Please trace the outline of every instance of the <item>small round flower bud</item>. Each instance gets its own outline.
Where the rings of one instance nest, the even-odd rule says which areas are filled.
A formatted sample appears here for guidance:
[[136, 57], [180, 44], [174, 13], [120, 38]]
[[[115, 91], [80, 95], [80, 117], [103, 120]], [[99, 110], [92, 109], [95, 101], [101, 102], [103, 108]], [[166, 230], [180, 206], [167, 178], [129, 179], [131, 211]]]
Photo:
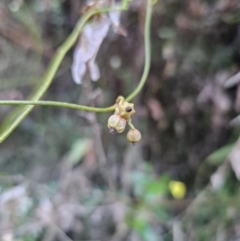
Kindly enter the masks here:
[[108, 120], [108, 128], [110, 129], [110, 133], [114, 134], [115, 132], [120, 133], [121, 133], [125, 130], [126, 124], [127, 123], [126, 119], [125, 119], [118, 115], [114, 114], [115, 115], [110, 116]]
[[128, 141], [132, 142], [134, 144], [139, 141], [141, 140], [141, 134], [139, 130], [135, 129], [130, 129], [127, 135], [127, 137]]

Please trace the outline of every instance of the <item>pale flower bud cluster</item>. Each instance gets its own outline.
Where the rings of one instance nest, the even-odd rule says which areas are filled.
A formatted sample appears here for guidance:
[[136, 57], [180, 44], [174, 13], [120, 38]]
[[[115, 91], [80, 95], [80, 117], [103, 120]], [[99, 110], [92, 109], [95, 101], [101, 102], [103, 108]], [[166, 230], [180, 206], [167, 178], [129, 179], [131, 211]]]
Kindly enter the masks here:
[[127, 140], [134, 144], [139, 141], [141, 140], [141, 134], [139, 130], [138, 130], [132, 125], [131, 120], [132, 115], [135, 113], [134, 104], [129, 102], [125, 101], [123, 97], [119, 97], [116, 102], [117, 102], [115, 106], [115, 113], [109, 117], [108, 122], [108, 128], [110, 129], [110, 133], [113, 134], [117, 133], [121, 133], [125, 130], [126, 126], [127, 122], [128, 123], [131, 129], [129, 131], [127, 135]]

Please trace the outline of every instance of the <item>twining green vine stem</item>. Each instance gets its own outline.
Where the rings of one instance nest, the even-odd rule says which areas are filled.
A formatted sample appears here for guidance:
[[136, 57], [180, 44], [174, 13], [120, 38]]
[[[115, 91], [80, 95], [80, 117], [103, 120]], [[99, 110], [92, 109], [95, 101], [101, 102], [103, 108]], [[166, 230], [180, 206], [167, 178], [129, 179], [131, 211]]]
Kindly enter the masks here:
[[[0, 101], [0, 105], [16, 105], [20, 106], [7, 117], [2, 126], [0, 130], [1, 133], [0, 138], [0, 143], [2, 143], [14, 130], [23, 120], [31, 111], [35, 106], [53, 106], [67, 108], [92, 112], [97, 112], [101, 113], [113, 111], [114, 110], [114, 106], [103, 108], [98, 108], [79, 105], [70, 103], [51, 101], [40, 101], [41, 97], [42, 97], [49, 87], [62, 61], [66, 54], [74, 44], [77, 40], [84, 26], [89, 19], [95, 14], [113, 11], [120, 11], [127, 10], [130, 0], [124, 0], [121, 6], [117, 8], [95, 10], [87, 12], [78, 22], [75, 28], [63, 44], [58, 49], [55, 55], [49, 65], [46, 71], [32, 95], [29, 98], [29, 100], [23, 101]], [[151, 49], [150, 46], [150, 26], [152, 11], [152, 0], [147, 0], [147, 11], [146, 16], [144, 36], [145, 42], [145, 64], [143, 74], [138, 86], [126, 99], [128, 101], [132, 100], [142, 89], [146, 81], [149, 72], [151, 55], [150, 54]]]
[[149, 72], [150, 68], [151, 56], [151, 50], [150, 31], [151, 22], [152, 10], [152, 1], [150, 1], [148, 0], [147, 5], [147, 10], [145, 24], [144, 32], [145, 50], [145, 61], [144, 70], [142, 76], [138, 85], [134, 91], [126, 98], [126, 101], [129, 101], [136, 97], [139, 94], [143, 87], [146, 82]]
[[114, 111], [114, 106], [102, 108], [94, 107], [87, 106], [70, 103], [66, 102], [50, 101], [34, 101], [30, 100], [22, 101], [15, 100], [11, 100], [9, 101], [0, 101], [0, 106], [3, 105], [17, 105], [24, 106], [28, 105], [35, 106], [50, 106], [57, 107], [68, 108], [72, 109], [85, 111], [90, 112], [102, 113]]

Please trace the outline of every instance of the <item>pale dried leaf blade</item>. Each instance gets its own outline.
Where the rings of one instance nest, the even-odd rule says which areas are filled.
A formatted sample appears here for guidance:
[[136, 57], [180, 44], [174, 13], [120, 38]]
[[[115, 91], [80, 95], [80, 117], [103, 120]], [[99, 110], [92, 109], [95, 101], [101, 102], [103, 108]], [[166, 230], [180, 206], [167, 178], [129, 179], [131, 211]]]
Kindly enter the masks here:
[[85, 74], [86, 70], [86, 64], [81, 56], [84, 56], [83, 51], [79, 46], [75, 49], [74, 54], [73, 61], [71, 69], [73, 79], [76, 84], [81, 84], [82, 79]]
[[231, 152], [229, 156], [229, 160], [231, 164], [232, 168], [235, 173], [236, 176], [239, 181], [240, 181], [240, 138], [239, 138], [236, 144]]
[[230, 88], [239, 83], [240, 81], [240, 72], [238, 72], [238, 73], [234, 75], [225, 82], [224, 85], [225, 88]]
[[90, 66], [89, 70], [91, 79], [95, 81], [100, 78], [100, 74], [99, 70], [97, 66], [94, 62], [99, 49], [102, 43], [108, 32], [110, 24], [109, 20], [103, 15], [100, 19], [96, 19], [91, 22], [84, 27], [79, 43], [74, 52], [74, 57], [72, 67], [72, 76], [75, 83], [80, 84], [85, 74], [87, 68]]
[[109, 18], [112, 24], [116, 26], [119, 26], [120, 24], [120, 16], [121, 12], [119, 11], [113, 11], [109, 13]]
[[174, 221], [173, 224], [173, 241], [184, 241], [186, 240], [186, 236], [182, 228], [182, 226], [180, 222], [178, 221]]
[[86, 62], [87, 61], [92, 58], [96, 55], [102, 43], [108, 32], [110, 24], [108, 19], [104, 16], [103, 16], [99, 19], [95, 20], [90, 24], [89, 24], [87, 29], [82, 33], [86, 35], [85, 36], [87, 43], [88, 44], [82, 47], [85, 47], [85, 51], [87, 56]]
[[120, 24], [120, 16], [121, 12], [119, 11], [114, 11], [109, 13], [109, 18], [113, 26], [113, 28], [114, 32], [118, 34], [126, 37], [127, 36], [127, 32], [126, 31]]
[[95, 59], [93, 59], [89, 61], [88, 64], [89, 71], [90, 75], [90, 77], [93, 81], [97, 81], [100, 77], [100, 71], [98, 66], [95, 62]]
[[212, 186], [214, 190], [218, 190], [222, 188], [225, 182], [228, 172], [228, 171], [230, 168], [230, 166], [228, 162], [224, 162], [223, 164], [219, 166], [217, 170], [211, 175], [210, 181]]

